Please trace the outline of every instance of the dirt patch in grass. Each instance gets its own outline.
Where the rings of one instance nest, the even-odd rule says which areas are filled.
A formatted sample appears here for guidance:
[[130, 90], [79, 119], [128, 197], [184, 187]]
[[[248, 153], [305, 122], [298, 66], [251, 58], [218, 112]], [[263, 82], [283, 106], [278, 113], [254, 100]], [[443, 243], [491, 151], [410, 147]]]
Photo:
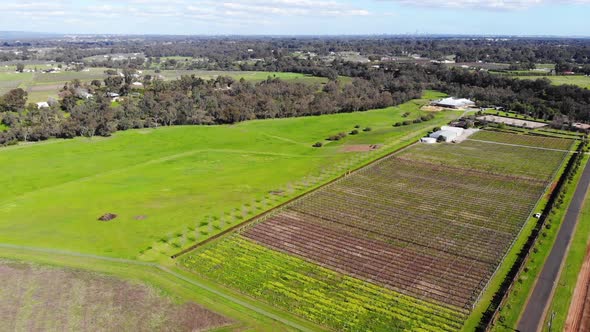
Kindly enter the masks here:
[[98, 218], [99, 221], [110, 221], [116, 218], [117, 216], [117, 214], [111, 213], [107, 213]]
[[424, 111], [435, 112], [439, 112], [444, 110], [444, 108], [443, 107], [428, 105], [424, 105], [426, 106], [422, 106], [420, 109]]
[[43, 331], [47, 330], [62, 331], [200, 331], [231, 324], [231, 320], [193, 303], [177, 304], [148, 286], [134, 283], [88, 272], [10, 262], [0, 260], [0, 274], [2, 278], [0, 285], [0, 320], [7, 331]]
[[138, 215], [133, 218], [136, 220], [144, 220], [148, 217], [145, 215]]
[[341, 150], [341, 152], [364, 152], [371, 151], [379, 149], [382, 145], [368, 144], [365, 144], [361, 145], [348, 145], [344, 146]]

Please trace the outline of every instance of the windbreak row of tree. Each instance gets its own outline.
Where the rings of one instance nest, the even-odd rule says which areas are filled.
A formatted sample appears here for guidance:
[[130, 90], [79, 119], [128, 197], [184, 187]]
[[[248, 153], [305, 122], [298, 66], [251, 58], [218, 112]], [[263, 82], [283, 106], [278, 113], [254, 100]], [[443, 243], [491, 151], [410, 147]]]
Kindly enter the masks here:
[[[405, 88], [401, 91], [384, 91], [372, 81], [357, 78], [343, 87], [340, 82], [331, 81], [323, 86], [286, 82], [279, 79], [270, 79], [254, 84], [245, 80], [235, 81], [227, 76], [208, 81], [192, 76], [184, 76], [177, 80], [167, 82], [155, 80], [142, 93], [135, 97], [127, 96], [115, 104], [107, 96], [108, 86], [101, 87], [97, 84], [85, 85], [75, 81], [62, 91], [63, 98], [49, 108], [37, 109], [36, 105], [30, 104], [26, 107], [26, 93], [20, 89], [13, 90], [0, 99], [2, 123], [10, 128], [0, 135], [0, 144], [10, 144], [19, 141], [37, 141], [52, 137], [67, 138], [78, 136], [107, 136], [115, 131], [137, 128], [193, 124], [225, 124], [254, 119], [279, 118], [361, 111], [394, 105], [421, 96], [421, 87], [411, 91]], [[93, 97], [81, 98], [76, 92], [80, 87], [93, 92]]]

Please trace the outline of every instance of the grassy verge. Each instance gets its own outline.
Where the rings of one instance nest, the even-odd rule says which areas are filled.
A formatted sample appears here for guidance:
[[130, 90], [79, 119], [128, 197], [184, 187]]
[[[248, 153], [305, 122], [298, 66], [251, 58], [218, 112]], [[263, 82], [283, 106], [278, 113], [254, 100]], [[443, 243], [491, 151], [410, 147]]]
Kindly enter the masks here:
[[[554, 208], [546, 223], [546, 225], [540, 232], [539, 238], [533, 247], [530, 255], [524, 266], [522, 272], [517, 276], [517, 280], [509, 294], [507, 300], [502, 308], [500, 308], [500, 315], [496, 325], [492, 326], [492, 331], [513, 331], [516, 326], [525, 307], [538, 275], [542, 269], [545, 261], [548, 256], [555, 241], [561, 223], [572, 199], [578, 182], [582, 174], [583, 167], [588, 161], [588, 156], [584, 156], [582, 162], [581, 166], [571, 182], [567, 183], [564, 188], [564, 202], [560, 208]], [[529, 221], [531, 226], [529, 233], [534, 227], [534, 222]], [[526, 239], [523, 235], [522, 239]]]
[[[314, 331], [321, 330], [321, 328], [275, 308], [249, 300], [238, 294], [229, 292], [210, 282], [202, 280], [194, 275], [189, 276], [185, 273], [176, 269], [170, 269], [174, 275], [151, 265], [135, 265], [90, 258], [22, 250], [18, 249], [0, 248], [0, 257], [13, 260], [74, 269], [79, 269], [109, 275], [126, 280], [148, 284], [154, 287], [172, 298], [175, 302], [182, 303], [188, 301], [193, 301], [200, 304], [209, 309], [231, 318], [239, 322], [231, 327], [226, 327], [221, 330], [258, 331], [293, 331], [297, 329], [271, 318], [267, 314], [283, 318], [307, 330]], [[243, 305], [241, 303], [254, 307], [266, 314], [262, 314]], [[212, 291], [195, 285], [195, 283], [203, 285]], [[218, 292], [226, 294], [226, 296], [219, 296]], [[234, 299], [229, 301], [228, 297]]]
[[[497, 296], [500, 289], [505, 280], [522, 251], [529, 238], [533, 233], [538, 220], [531, 216], [526, 222], [520, 234], [512, 247], [508, 253], [494, 276], [470, 315], [463, 328], [463, 331], [474, 331], [480, 328], [480, 323], [484, 316], [489, 313], [490, 307]], [[535, 207], [534, 211], [542, 211], [546, 206], [550, 197], [546, 192], [537, 203]], [[566, 168], [567, 162], [563, 162], [553, 181], [554, 183], [562, 176]], [[508, 317], [502, 317], [505, 322], [511, 319], [518, 320], [518, 315], [516, 318]], [[519, 304], [508, 302], [511, 306]], [[570, 196], [570, 200], [574, 190], [571, 190]], [[556, 235], [555, 227], [552, 227]], [[579, 175], [575, 180], [576, 182], [579, 178]], [[518, 302], [518, 298], [513, 302]], [[519, 294], [518, 290], [514, 293]]]
[[559, 331], [563, 330], [580, 270], [586, 256], [587, 247], [590, 242], [590, 201], [587, 197], [582, 210], [579, 219], [567, 256], [562, 272], [549, 309], [549, 313], [544, 325], [544, 331], [549, 331], [547, 324], [551, 313], [555, 314], [552, 321], [552, 331]]

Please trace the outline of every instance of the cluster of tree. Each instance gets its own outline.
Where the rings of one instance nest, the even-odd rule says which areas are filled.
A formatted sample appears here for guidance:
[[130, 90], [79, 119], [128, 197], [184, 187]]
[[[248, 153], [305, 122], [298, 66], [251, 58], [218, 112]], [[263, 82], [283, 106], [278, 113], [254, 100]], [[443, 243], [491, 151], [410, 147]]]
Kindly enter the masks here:
[[0, 145], [20, 141], [35, 141], [53, 137], [68, 138], [78, 136], [108, 136], [114, 131], [136, 128], [191, 124], [223, 124], [255, 119], [293, 117], [359, 111], [390, 106], [419, 96], [422, 92], [418, 85], [413, 92], [406, 87], [397, 92], [392, 85], [385, 89], [378, 84], [379, 80], [353, 79], [351, 83], [345, 85], [337, 81], [331, 81], [323, 86], [288, 82], [271, 78], [255, 84], [244, 80], [236, 81], [228, 77], [219, 77], [208, 81], [192, 76], [184, 76], [177, 80], [166, 82], [157, 80], [150, 82], [143, 93], [135, 97], [128, 95], [116, 104], [106, 94], [110, 91], [124, 91], [127, 76], [108, 76], [104, 86], [99, 82], [84, 84], [77, 81], [65, 85], [61, 92], [62, 99], [48, 108], [38, 109], [36, 105], [25, 106], [27, 93], [20, 89], [12, 90], [0, 100], [1, 120], [10, 129], [0, 134]]

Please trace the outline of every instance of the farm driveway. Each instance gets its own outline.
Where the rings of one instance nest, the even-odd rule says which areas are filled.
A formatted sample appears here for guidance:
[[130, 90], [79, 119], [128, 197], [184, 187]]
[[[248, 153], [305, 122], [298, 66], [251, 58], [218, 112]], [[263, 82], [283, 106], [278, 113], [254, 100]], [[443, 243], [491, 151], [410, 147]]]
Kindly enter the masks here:
[[577, 223], [579, 214], [582, 208], [590, 182], [590, 164], [586, 164], [570, 205], [567, 211], [562, 225], [560, 229], [555, 243], [545, 263], [522, 315], [518, 324], [518, 330], [524, 332], [532, 332], [537, 331], [544, 320], [545, 314], [545, 310], [552, 297], [553, 290], [558, 279], [562, 262], [567, 252], [569, 245], [571, 239]]

